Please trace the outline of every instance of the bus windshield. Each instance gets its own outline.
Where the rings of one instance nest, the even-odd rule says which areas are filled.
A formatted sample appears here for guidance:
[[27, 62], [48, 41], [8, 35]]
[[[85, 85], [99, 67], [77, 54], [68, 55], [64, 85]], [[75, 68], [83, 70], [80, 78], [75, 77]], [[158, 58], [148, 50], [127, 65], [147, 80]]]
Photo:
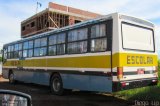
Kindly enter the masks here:
[[122, 23], [122, 32], [123, 48], [126, 49], [136, 50], [149, 51], [154, 51], [154, 45], [153, 30], [148, 28], [143, 27], [131, 24], [126, 23]]

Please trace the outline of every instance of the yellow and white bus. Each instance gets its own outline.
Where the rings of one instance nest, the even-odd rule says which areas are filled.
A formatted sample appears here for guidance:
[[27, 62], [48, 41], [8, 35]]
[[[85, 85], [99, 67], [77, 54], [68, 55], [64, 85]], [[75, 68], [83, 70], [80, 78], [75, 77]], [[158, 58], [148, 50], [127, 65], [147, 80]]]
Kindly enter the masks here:
[[89, 91], [108, 92], [112, 92], [146, 86], [152, 85], [156, 85], [158, 81], [157, 66], [157, 55], [155, 47], [154, 24], [145, 20], [130, 16], [118, 13], [114, 13], [105, 16], [83, 22], [70, 26], [39, 34], [32, 37], [25, 38], [11, 43], [5, 44], [3, 50], [3, 77], [9, 79], [10, 83], [14, 83], [16, 81], [22, 81], [28, 83], [33, 83], [50, 86], [53, 94], [59, 95], [63, 93], [64, 89], [72, 89]]

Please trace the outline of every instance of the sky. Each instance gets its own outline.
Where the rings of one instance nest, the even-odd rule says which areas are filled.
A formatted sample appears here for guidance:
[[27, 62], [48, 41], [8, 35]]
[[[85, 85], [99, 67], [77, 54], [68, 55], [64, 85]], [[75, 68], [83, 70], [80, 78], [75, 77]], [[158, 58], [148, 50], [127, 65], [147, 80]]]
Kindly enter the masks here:
[[106, 15], [110, 13], [118, 12], [145, 19], [150, 21], [156, 25], [156, 33], [155, 31], [157, 49], [159, 54], [160, 54], [160, 45], [159, 48], [160, 42], [160, 0], [112, 0], [64, 0], [0, 0], [0, 46], [1, 48], [3, 44], [20, 39], [20, 22], [35, 14], [36, 12], [36, 6], [39, 1], [42, 5], [42, 7], [38, 8], [38, 11], [41, 11], [48, 7], [48, 2], [53, 2], [81, 9], [94, 12], [101, 14]]

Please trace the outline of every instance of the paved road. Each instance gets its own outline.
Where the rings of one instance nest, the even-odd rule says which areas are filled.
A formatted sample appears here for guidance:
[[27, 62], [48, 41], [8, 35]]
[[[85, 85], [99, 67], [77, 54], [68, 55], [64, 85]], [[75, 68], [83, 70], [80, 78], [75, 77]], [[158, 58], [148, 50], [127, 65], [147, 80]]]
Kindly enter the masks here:
[[32, 98], [33, 106], [127, 106], [127, 102], [121, 99], [119, 99], [113, 96], [108, 94], [108, 95], [99, 94], [88, 92], [79, 92], [77, 91], [71, 92], [63, 96], [59, 96], [51, 95], [49, 88], [49, 87], [32, 84], [16, 83], [18, 84], [12, 85], [14, 84], [9, 84], [8, 81], [3, 81], [3, 79], [1, 79], [0, 82], [0, 89], [4, 89], [15, 90], [23, 92], [28, 94], [32, 96]]

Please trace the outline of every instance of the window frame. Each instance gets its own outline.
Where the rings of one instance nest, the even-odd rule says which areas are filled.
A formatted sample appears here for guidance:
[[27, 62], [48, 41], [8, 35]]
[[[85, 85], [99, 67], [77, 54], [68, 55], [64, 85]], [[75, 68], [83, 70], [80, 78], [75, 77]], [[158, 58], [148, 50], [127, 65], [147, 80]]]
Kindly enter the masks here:
[[[33, 52], [34, 44], [34, 40], [32, 38], [31, 40], [27, 40], [23, 41], [23, 43], [22, 47], [23, 47], [22, 51], [27, 50], [27, 57], [24, 57], [23, 52], [22, 53], [22, 57], [25, 58], [30, 58], [32, 57], [29, 57], [29, 50], [32, 50], [32, 56], [33, 58]], [[24, 48], [24, 43], [27, 42], [28, 42], [28, 48]], [[32, 40], [33, 44], [32, 48], [29, 47], [29, 42], [31, 42]]]
[[[108, 37], [108, 31], [107, 27], [108, 29], [107, 24], [108, 24], [107, 21], [109, 20], [103, 22], [92, 24], [90, 27], [90, 37], [89, 39], [90, 47], [89, 46], [90, 51], [89, 49], [90, 53], [94, 53], [101, 52], [112, 51], [107, 49], [109, 49], [108, 46], [108, 40], [113, 40], [111, 39], [113, 38], [107, 38], [110, 37], [109, 35]], [[91, 44], [92, 40], [96, 40], [97, 39], [106, 39], [106, 50], [102, 51], [91, 51]], [[91, 34], [91, 30], [92, 26], [98, 25], [102, 25], [103, 23], [105, 26], [105, 34], [107, 35], [103, 36], [93, 37], [92, 39]], [[112, 37], [112, 33], [111, 36], [111, 37]], [[100, 32], [99, 31], [99, 33], [100, 33]], [[111, 42], [112, 42], [113, 41], [111, 41]], [[112, 44], [111, 43], [111, 45], [112, 45]]]
[[[54, 33], [48, 36], [48, 48], [47, 46], [48, 50], [48, 56], [52, 56], [61, 55], [65, 55], [66, 54], [66, 50], [67, 40], [66, 40], [68, 37], [68, 31], [61, 31], [63, 32]], [[57, 49], [58, 44], [59, 45], [63, 45], [63, 43], [65, 47], [63, 48], [65, 49], [63, 54], [58, 54]], [[49, 47], [51, 47], [52, 46], [56, 46], [56, 54], [54, 55], [49, 55]], [[61, 34], [64, 34], [65, 36], [65, 41], [62, 43], [58, 43], [58, 37], [57, 36]], [[49, 37], [51, 37], [52, 36], [56, 36], [56, 43], [55, 44], [51, 44], [50, 46], [49, 41]]]
[[[89, 51], [88, 47], [89, 45], [88, 44], [90, 37], [90, 25], [86, 25], [88, 26], [84, 26], [72, 29], [73, 30], [68, 30], [67, 32], [67, 36], [69, 32], [72, 31], [76, 30], [87, 29], [87, 38], [86, 39], [76, 40], [72, 41], [68, 41], [68, 35], [66, 39], [67, 41], [67, 45], [66, 43], [67, 47], [66, 49], [67, 53], [65, 53], [69, 55], [76, 54], [84, 54], [89, 52], [88, 49]], [[68, 50], [68, 44], [70, 43], [74, 43], [78, 42], [77, 43], [86, 41], [87, 43], [87, 51], [82, 53], [69, 53]]]
[[[39, 57], [48, 56], [48, 36], [43, 37], [35, 38], [33, 41], [33, 56], [31, 57]], [[46, 54], [44, 55], [40, 55], [40, 52], [41, 48], [46, 48]], [[41, 46], [41, 39], [44, 39], [42, 38], [46, 38], [46, 45], [45, 46]], [[38, 39], [40, 39], [40, 46], [36, 47], [35, 46], [35, 41]], [[39, 49], [39, 55], [37, 56], [35, 56], [35, 49]]]
[[[23, 57], [23, 42], [16, 42], [18, 43], [13, 43], [9, 44], [5, 47], [7, 47], [7, 59], [19, 59]], [[19, 56], [19, 52], [22, 52], [22, 57]], [[15, 50], [15, 46], [18, 45], [17, 48], [18, 46], [17, 50]], [[18, 53], [18, 56], [16, 55], [15, 54], [16, 51]], [[20, 46], [19, 46], [21, 43], [21, 49], [19, 48]], [[8, 51], [8, 49], [10, 46], [10, 51]], [[11, 49], [12, 49], [12, 50], [11, 51]]]

